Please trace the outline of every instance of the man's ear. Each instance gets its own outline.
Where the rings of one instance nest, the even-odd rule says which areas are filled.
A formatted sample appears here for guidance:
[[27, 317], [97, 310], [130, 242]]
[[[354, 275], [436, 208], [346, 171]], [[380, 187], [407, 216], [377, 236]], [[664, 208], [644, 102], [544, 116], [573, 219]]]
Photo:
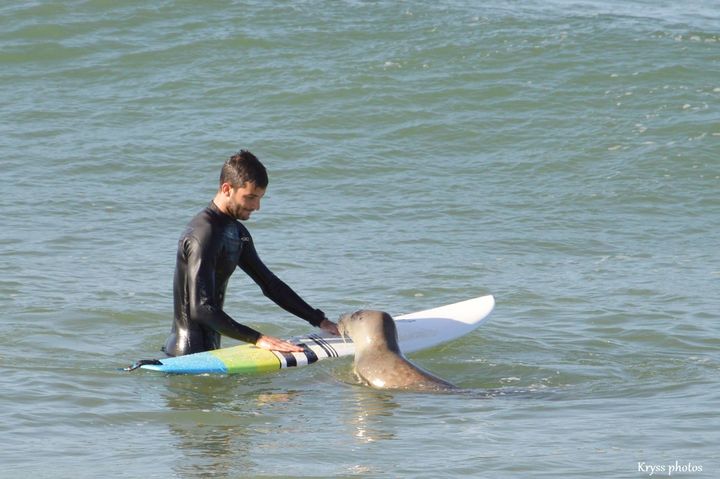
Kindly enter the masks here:
[[231, 183], [225, 182], [220, 185], [220, 190], [224, 195], [229, 196], [231, 191], [233, 187]]

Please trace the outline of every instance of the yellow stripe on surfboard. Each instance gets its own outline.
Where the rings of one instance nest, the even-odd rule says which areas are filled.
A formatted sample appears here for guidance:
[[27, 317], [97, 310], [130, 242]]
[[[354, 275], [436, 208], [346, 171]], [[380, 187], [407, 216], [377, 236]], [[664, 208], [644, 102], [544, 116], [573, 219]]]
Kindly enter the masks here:
[[280, 361], [276, 355], [270, 351], [259, 348], [254, 345], [247, 344], [211, 351], [211, 354], [220, 360], [227, 368], [227, 373], [260, 373], [273, 371], [281, 369], [281, 365]]

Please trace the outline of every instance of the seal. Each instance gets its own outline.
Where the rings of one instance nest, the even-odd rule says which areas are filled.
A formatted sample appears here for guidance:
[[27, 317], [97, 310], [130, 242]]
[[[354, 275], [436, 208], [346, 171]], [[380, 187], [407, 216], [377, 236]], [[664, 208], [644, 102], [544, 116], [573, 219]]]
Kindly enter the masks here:
[[343, 337], [349, 336], [355, 345], [354, 373], [365, 383], [373, 387], [381, 389], [401, 389], [425, 391], [438, 391], [456, 389], [454, 385], [415, 365], [405, 358], [398, 345], [398, 337], [395, 322], [387, 312], [368, 310], [361, 310], [354, 313], [343, 315], [339, 321], [338, 328]]

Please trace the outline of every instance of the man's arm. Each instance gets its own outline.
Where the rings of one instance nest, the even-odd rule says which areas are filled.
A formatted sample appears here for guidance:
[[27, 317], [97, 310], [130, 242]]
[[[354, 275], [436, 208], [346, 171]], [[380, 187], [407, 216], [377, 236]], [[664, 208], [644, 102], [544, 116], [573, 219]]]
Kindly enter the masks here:
[[200, 242], [193, 238], [185, 238], [182, 251], [187, 259], [187, 276], [186, 280], [189, 312], [192, 319], [214, 330], [223, 335], [245, 342], [256, 343], [261, 336], [258, 331], [234, 321], [216, 302], [217, 295], [215, 280], [215, 261], [212, 249], [208, 246], [203, 247]]
[[221, 309], [214, 300], [217, 296], [215, 280], [215, 266], [212, 252], [208, 248], [202, 249], [198, 242], [192, 239], [187, 239], [184, 246], [188, 261], [188, 275], [190, 314], [196, 320], [223, 335], [242, 341], [252, 343], [263, 349], [285, 352], [302, 352], [304, 348], [271, 336], [264, 335], [253, 329], [237, 322]]
[[338, 334], [336, 324], [327, 319], [323, 311], [313, 308], [307, 303], [285, 283], [272, 273], [260, 259], [251, 238], [245, 246], [238, 265], [259, 285], [265, 296], [290, 313], [304, 319], [314, 326], [319, 327], [333, 334]]

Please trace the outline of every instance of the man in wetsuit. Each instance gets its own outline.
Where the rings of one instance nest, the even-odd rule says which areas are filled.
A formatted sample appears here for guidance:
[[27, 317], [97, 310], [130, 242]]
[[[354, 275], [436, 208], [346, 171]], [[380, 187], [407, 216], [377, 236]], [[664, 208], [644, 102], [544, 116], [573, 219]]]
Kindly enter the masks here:
[[264, 166], [252, 153], [243, 150], [226, 161], [221, 172], [219, 188], [213, 201], [190, 221], [179, 241], [174, 279], [174, 320], [171, 333], [163, 349], [171, 357], [220, 348], [221, 335], [252, 343], [261, 348], [286, 352], [302, 352], [302, 348], [277, 338], [265, 335], [232, 319], [223, 309], [224, 297], [229, 280], [237, 265], [258, 284], [266, 296], [287, 311], [332, 334], [338, 334], [336, 324], [328, 320], [321, 310], [313, 308], [268, 269], [259, 258], [248, 230], [239, 220], [247, 220], [254, 211], [259, 209], [268, 184], [268, 178]]

